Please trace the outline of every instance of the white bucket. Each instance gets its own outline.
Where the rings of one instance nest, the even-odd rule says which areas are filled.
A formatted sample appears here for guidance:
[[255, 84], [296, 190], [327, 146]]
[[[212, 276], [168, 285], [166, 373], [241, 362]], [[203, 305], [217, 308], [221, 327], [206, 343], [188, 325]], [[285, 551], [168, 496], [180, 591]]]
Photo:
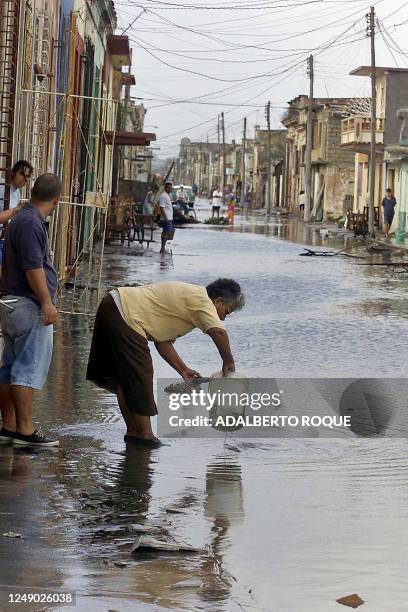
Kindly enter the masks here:
[[224, 417], [231, 416], [235, 418], [245, 415], [246, 406], [242, 404], [243, 394], [248, 394], [249, 390], [249, 381], [242, 373], [236, 372], [230, 372], [226, 377], [221, 370], [211, 375], [208, 388], [208, 392], [212, 395], [218, 396], [220, 401], [216, 401], [210, 412], [210, 417], [212, 420], [213, 428], [224, 431], [233, 431], [241, 429], [244, 425], [232, 425], [216, 424], [218, 417]]

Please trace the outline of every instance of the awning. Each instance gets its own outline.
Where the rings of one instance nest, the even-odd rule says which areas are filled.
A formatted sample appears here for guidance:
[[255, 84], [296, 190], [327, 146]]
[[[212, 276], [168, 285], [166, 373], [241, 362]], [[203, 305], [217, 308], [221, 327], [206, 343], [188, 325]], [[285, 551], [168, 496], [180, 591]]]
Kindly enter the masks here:
[[118, 132], [109, 131], [105, 133], [106, 143], [111, 145], [114, 141], [114, 146], [149, 146], [152, 141], [156, 141], [156, 134], [152, 133], [118, 131]]

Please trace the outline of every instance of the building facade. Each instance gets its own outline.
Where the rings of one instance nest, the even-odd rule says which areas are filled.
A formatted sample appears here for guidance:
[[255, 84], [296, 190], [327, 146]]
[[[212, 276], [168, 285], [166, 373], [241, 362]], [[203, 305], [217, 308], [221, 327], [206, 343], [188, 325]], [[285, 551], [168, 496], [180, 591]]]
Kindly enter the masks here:
[[[398, 116], [398, 111], [404, 109], [408, 95], [408, 69], [376, 67], [376, 102], [377, 108], [376, 131], [376, 175], [374, 204], [376, 209], [377, 226], [382, 225], [381, 203], [387, 188], [391, 188], [395, 195], [398, 203], [392, 231], [397, 230], [399, 223], [404, 234], [405, 230], [407, 213], [406, 193], [407, 189], [402, 175], [406, 164], [406, 149], [400, 138], [401, 126], [401, 120]], [[354, 210], [360, 212], [367, 210], [369, 199], [369, 173], [371, 130], [371, 109], [369, 104], [365, 112], [351, 112], [350, 116], [342, 121], [342, 146], [355, 153], [355, 177]], [[371, 67], [363, 66], [353, 70], [350, 74], [357, 76], [369, 78], [371, 74]]]
[[[354, 190], [354, 152], [342, 149], [342, 120], [351, 100], [340, 98], [319, 98], [314, 100], [313, 117], [312, 170], [312, 199], [313, 203], [312, 218], [316, 220], [325, 220], [341, 217], [351, 207]], [[305, 191], [305, 166], [308, 96], [300, 95], [291, 101], [282, 121], [287, 130], [285, 150], [284, 206], [293, 212], [298, 210], [299, 196], [301, 191]]]
[[[10, 168], [17, 159], [27, 159], [34, 167], [35, 177], [44, 172], [54, 172], [60, 176], [63, 186], [62, 200], [50, 224], [50, 244], [62, 286], [79, 267], [90, 269], [93, 258], [103, 242], [107, 213], [111, 197], [119, 190], [119, 174], [125, 179], [148, 181], [149, 167], [136, 161], [140, 151], [134, 146], [148, 147], [155, 135], [143, 135], [144, 109], [130, 100], [130, 87], [136, 83], [131, 73], [132, 61], [128, 37], [116, 34], [116, 15], [113, 0], [54, 0], [6, 0], [0, 4], [0, 17], [2, 24], [0, 35], [0, 111], [2, 118], [0, 126], [0, 180], [8, 184]], [[113, 172], [115, 156], [122, 161], [114, 183]], [[28, 188], [22, 197], [29, 197]]]

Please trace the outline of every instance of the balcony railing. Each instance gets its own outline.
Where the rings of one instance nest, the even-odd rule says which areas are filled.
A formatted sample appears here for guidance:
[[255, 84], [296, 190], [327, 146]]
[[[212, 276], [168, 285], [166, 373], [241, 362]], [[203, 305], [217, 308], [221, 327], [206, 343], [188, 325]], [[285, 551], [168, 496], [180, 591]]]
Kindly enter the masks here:
[[[371, 122], [370, 118], [356, 117], [343, 119], [341, 123], [341, 144], [344, 145], [348, 144], [371, 143]], [[376, 143], [380, 144], [384, 143], [384, 118], [377, 118], [376, 125]]]

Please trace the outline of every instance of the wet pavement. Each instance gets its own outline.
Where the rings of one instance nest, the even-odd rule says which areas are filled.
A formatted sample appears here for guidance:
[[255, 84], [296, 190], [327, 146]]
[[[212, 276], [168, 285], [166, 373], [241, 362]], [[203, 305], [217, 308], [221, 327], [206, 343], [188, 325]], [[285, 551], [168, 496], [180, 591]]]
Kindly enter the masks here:
[[[46, 430], [60, 437], [62, 447], [55, 451], [0, 448], [0, 610], [24, 608], [8, 603], [9, 592], [76, 592], [77, 610], [174, 610], [298, 612], [328, 612], [341, 609], [335, 599], [358, 592], [370, 612], [401, 612], [406, 610], [407, 530], [406, 439], [304, 440], [300, 439], [246, 440], [177, 440], [158, 450], [124, 449], [122, 423], [113, 397], [84, 381], [92, 324], [88, 318], [64, 315], [55, 332], [55, 352], [48, 384], [36, 401], [36, 416]], [[159, 257], [156, 243], [148, 250], [111, 244], [106, 252], [105, 279], [108, 286], [175, 280], [204, 284], [220, 276], [231, 276], [240, 282], [247, 296], [247, 307], [227, 320], [238, 369], [253, 377], [406, 377], [407, 275], [397, 271], [360, 265], [360, 260], [338, 256], [333, 258], [299, 257], [303, 244], [322, 245], [319, 232], [289, 220], [236, 219], [235, 228], [216, 228], [203, 225], [177, 230], [172, 246], [173, 255]], [[206, 375], [221, 368], [216, 351], [207, 337], [195, 331], [176, 343], [187, 364]], [[161, 539], [172, 538], [204, 549], [198, 554], [129, 553], [134, 538], [142, 531]], [[174, 375], [153, 350], [156, 376]], [[330, 249], [345, 248], [344, 239], [327, 238], [323, 244]], [[357, 240], [347, 239], [359, 254], [365, 249]], [[12, 531], [21, 534], [22, 538], [6, 538], [1, 534]], [[44, 604], [26, 606], [29, 610], [47, 609]], [[165, 512], [176, 504], [181, 513]]]

